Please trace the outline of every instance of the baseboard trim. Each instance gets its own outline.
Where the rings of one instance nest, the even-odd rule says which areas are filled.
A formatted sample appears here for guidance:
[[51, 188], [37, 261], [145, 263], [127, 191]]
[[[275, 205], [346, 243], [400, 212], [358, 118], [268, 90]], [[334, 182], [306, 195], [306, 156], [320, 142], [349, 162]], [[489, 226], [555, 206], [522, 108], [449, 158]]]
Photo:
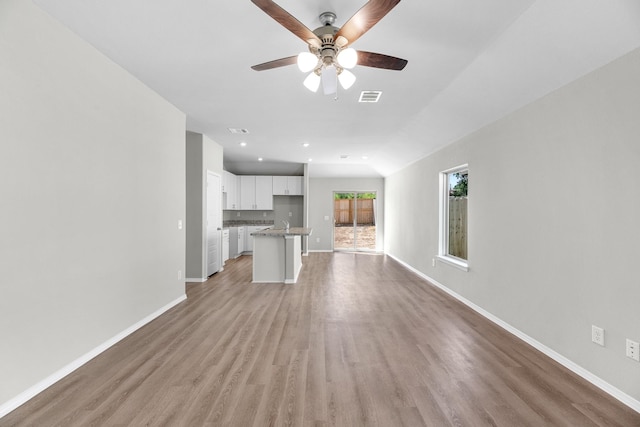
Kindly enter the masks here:
[[640, 414], [640, 402], [634, 398], [562, 355], [531, 337], [462, 296], [458, 294], [436, 280], [418, 270], [391, 254], [387, 255], [411, 271], [464, 304], [484, 317], [543, 353], [544, 354], [594, 385], [629, 407]]
[[207, 278], [187, 278], [186, 277], [185, 282], [200, 283], [205, 282], [209, 279]]
[[335, 252], [332, 250], [308, 250], [309, 253], [330, 253]]
[[164, 306], [95, 348], [31, 387], [10, 400], [3, 403], [0, 407], [0, 418], [5, 416], [72, 372], [79, 368], [126, 337], [172, 308], [187, 299], [186, 295], [184, 295]]

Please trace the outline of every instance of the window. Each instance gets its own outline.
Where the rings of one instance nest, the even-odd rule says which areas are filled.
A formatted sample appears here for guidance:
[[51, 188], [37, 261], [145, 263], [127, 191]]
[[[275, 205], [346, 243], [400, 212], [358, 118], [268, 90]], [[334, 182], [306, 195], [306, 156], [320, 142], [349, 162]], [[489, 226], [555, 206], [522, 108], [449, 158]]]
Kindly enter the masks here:
[[467, 248], [468, 220], [467, 216], [468, 208], [468, 165], [464, 165], [447, 170], [440, 173], [440, 218], [439, 225], [440, 231], [438, 259], [467, 271], [468, 267], [467, 261], [468, 257]]

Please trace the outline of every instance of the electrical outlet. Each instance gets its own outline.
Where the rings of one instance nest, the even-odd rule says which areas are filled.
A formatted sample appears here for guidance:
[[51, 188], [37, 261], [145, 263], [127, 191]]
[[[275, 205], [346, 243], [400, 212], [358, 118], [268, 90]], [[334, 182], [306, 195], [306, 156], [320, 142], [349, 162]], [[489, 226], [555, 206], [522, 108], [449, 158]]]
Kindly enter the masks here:
[[292, 212], [289, 212], [288, 215], [290, 217], [292, 217]]
[[318, 238], [320, 237], [316, 238], [316, 242], [319, 243], [320, 243], [320, 238]]
[[181, 280], [182, 278], [182, 270], [178, 270], [178, 280]]
[[592, 342], [593, 342], [599, 345], [604, 346], [605, 344], [604, 329], [596, 326], [592, 324]]
[[626, 339], [626, 356], [636, 361], [640, 362], [640, 344], [637, 342], [633, 341], [629, 339]]
[[434, 258], [432, 258], [432, 267], [436, 267], [436, 259]]

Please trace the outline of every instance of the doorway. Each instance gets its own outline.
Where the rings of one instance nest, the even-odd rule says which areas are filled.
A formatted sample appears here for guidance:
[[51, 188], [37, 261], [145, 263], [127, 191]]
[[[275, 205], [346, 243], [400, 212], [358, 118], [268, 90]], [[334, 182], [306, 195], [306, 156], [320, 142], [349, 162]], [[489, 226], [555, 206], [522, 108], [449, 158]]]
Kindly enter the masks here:
[[206, 277], [207, 277], [221, 270], [222, 263], [221, 232], [222, 220], [221, 197], [221, 183], [220, 176], [210, 171], [207, 171], [206, 190], [206, 270]]
[[333, 192], [334, 214], [334, 250], [367, 251], [376, 251], [376, 235], [377, 201], [375, 192]]

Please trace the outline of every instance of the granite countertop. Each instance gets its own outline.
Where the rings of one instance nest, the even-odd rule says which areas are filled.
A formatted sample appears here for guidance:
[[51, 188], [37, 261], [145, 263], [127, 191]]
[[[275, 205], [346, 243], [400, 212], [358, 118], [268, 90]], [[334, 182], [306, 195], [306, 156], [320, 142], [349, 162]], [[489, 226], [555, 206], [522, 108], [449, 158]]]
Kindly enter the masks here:
[[312, 234], [312, 228], [300, 227], [292, 227], [287, 231], [282, 228], [270, 228], [263, 230], [261, 230], [251, 233], [252, 236], [263, 236], [276, 237], [293, 236], [297, 235], [302, 236], [307, 236]]

